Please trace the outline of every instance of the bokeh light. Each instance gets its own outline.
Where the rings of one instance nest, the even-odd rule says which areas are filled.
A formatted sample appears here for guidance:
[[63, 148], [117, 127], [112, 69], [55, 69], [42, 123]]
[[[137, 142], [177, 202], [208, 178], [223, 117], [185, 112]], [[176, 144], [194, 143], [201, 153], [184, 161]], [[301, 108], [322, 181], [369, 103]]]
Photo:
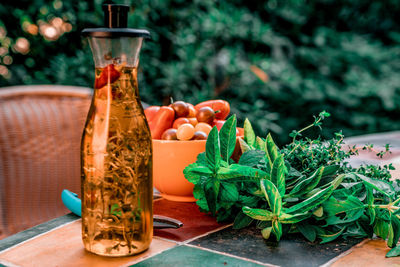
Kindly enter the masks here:
[[14, 46], [13, 45], [14, 50], [22, 54], [26, 54], [28, 53], [30, 49], [30, 45], [29, 41], [25, 38], [23, 37], [19, 37], [21, 38], [18, 38]]
[[3, 63], [6, 65], [11, 65], [13, 61], [12, 57], [8, 55], [3, 58]]
[[0, 75], [5, 76], [7, 76], [9, 73], [8, 68], [6, 66], [2, 65], [0, 65]]

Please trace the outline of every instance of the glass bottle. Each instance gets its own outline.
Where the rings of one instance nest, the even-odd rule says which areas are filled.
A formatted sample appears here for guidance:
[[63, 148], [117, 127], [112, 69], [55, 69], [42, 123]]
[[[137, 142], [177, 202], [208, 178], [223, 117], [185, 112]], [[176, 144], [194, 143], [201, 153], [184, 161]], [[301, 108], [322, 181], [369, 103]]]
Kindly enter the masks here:
[[82, 137], [81, 148], [82, 222], [82, 238], [86, 250], [103, 256], [124, 256], [140, 253], [149, 247], [153, 233], [152, 202], [153, 194], [152, 171], [152, 145], [150, 132], [139, 97], [137, 78], [137, 69], [139, 61], [139, 54], [143, 39], [150, 36], [148, 31], [127, 28], [127, 14], [130, 6], [109, 4], [104, 6], [106, 28], [84, 29], [82, 34], [88, 37], [95, 64], [95, 77], [94, 94]]

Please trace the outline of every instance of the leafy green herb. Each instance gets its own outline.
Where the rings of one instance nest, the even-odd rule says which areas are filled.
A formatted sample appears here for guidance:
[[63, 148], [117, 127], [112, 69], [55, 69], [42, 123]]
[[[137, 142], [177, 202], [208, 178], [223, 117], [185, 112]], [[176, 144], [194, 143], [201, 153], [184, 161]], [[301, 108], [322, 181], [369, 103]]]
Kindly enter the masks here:
[[[219, 133], [215, 126], [210, 133], [206, 145], [206, 152], [199, 155], [196, 162], [186, 167], [184, 173], [187, 180], [195, 184], [194, 195], [200, 210], [216, 216], [218, 221], [234, 221], [234, 229], [246, 227], [255, 221], [265, 239], [273, 237], [278, 241], [286, 234], [298, 232], [311, 242], [318, 240], [322, 243], [330, 242], [341, 236], [358, 238], [371, 237], [374, 233], [386, 240], [389, 247], [394, 247], [386, 256], [391, 257], [400, 255], [400, 249], [395, 246], [400, 238], [400, 197], [399, 186], [391, 181], [390, 170], [394, 169], [392, 165], [381, 167], [370, 165], [353, 168], [346, 162], [349, 157], [358, 153], [358, 148], [353, 147], [346, 151], [342, 149], [344, 136], [339, 132], [330, 140], [310, 139], [306, 137], [299, 139], [305, 131], [312, 127], [321, 127], [322, 121], [331, 114], [322, 111], [312, 124], [290, 134], [293, 139], [291, 143], [279, 149], [269, 133], [265, 138], [256, 136], [249, 120], [244, 121], [244, 139], [239, 139], [242, 155], [237, 163], [230, 159], [236, 144], [236, 116], [229, 117]], [[388, 145], [379, 155], [390, 153]], [[371, 144], [360, 149], [373, 149]]]

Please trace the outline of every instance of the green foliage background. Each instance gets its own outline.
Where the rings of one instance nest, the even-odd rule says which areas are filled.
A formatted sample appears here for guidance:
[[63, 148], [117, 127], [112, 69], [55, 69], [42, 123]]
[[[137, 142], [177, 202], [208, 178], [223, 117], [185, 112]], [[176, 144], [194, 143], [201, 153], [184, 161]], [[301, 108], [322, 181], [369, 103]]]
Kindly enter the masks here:
[[[211, 98], [227, 99], [240, 121], [247, 117], [252, 121], [257, 134], [264, 136], [269, 130], [280, 143], [288, 140], [288, 134], [311, 121], [311, 116], [325, 109], [332, 114], [332, 119], [325, 123], [326, 136], [342, 128], [346, 136], [371, 132], [400, 129], [400, 21], [396, 17], [400, 12], [400, 2], [396, 0], [371, 1], [355, 0], [324, 0], [250, 1], [240, 0], [224, 1], [202, 0], [140, 0], [129, 2], [119, 2], [133, 5], [134, 11], [130, 13], [129, 27], [150, 29], [153, 40], [145, 43], [141, 53], [140, 88], [142, 100], [152, 104], [168, 103], [170, 97], [195, 103]], [[70, 1], [22, 0], [0, 2], [0, 25], [6, 29], [8, 35], [0, 37], [1, 46], [9, 47], [8, 53], [13, 59], [13, 63], [7, 66], [11, 75], [6, 78], [0, 75], [0, 86], [24, 84], [60, 84], [92, 87], [94, 77], [91, 53], [86, 41], [81, 39], [80, 32], [83, 28], [102, 25], [101, 1]], [[40, 35], [31, 35], [23, 30], [22, 25], [24, 21], [35, 23], [39, 20], [47, 21], [56, 16], [61, 17], [73, 25], [72, 31], [64, 34], [55, 41], [47, 41]], [[18, 37], [25, 37], [30, 43], [30, 52], [24, 56], [11, 49]], [[250, 66], [256, 66], [268, 75], [268, 82], [263, 82], [251, 70]]]

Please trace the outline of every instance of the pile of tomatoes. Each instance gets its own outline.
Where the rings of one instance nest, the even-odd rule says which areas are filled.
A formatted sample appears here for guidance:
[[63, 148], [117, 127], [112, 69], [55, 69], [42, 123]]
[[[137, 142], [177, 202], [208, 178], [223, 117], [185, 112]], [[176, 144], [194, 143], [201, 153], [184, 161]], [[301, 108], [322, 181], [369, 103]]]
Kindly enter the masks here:
[[[214, 125], [220, 130], [230, 112], [230, 106], [228, 102], [224, 100], [210, 100], [194, 105], [181, 101], [174, 102], [168, 106], [151, 106], [145, 109], [145, 114], [148, 121], [151, 133], [153, 139], [172, 140], [179, 140], [183, 141], [192, 140], [203, 140], [207, 139], [209, 133]], [[237, 130], [237, 135], [242, 134], [240, 130]]]

